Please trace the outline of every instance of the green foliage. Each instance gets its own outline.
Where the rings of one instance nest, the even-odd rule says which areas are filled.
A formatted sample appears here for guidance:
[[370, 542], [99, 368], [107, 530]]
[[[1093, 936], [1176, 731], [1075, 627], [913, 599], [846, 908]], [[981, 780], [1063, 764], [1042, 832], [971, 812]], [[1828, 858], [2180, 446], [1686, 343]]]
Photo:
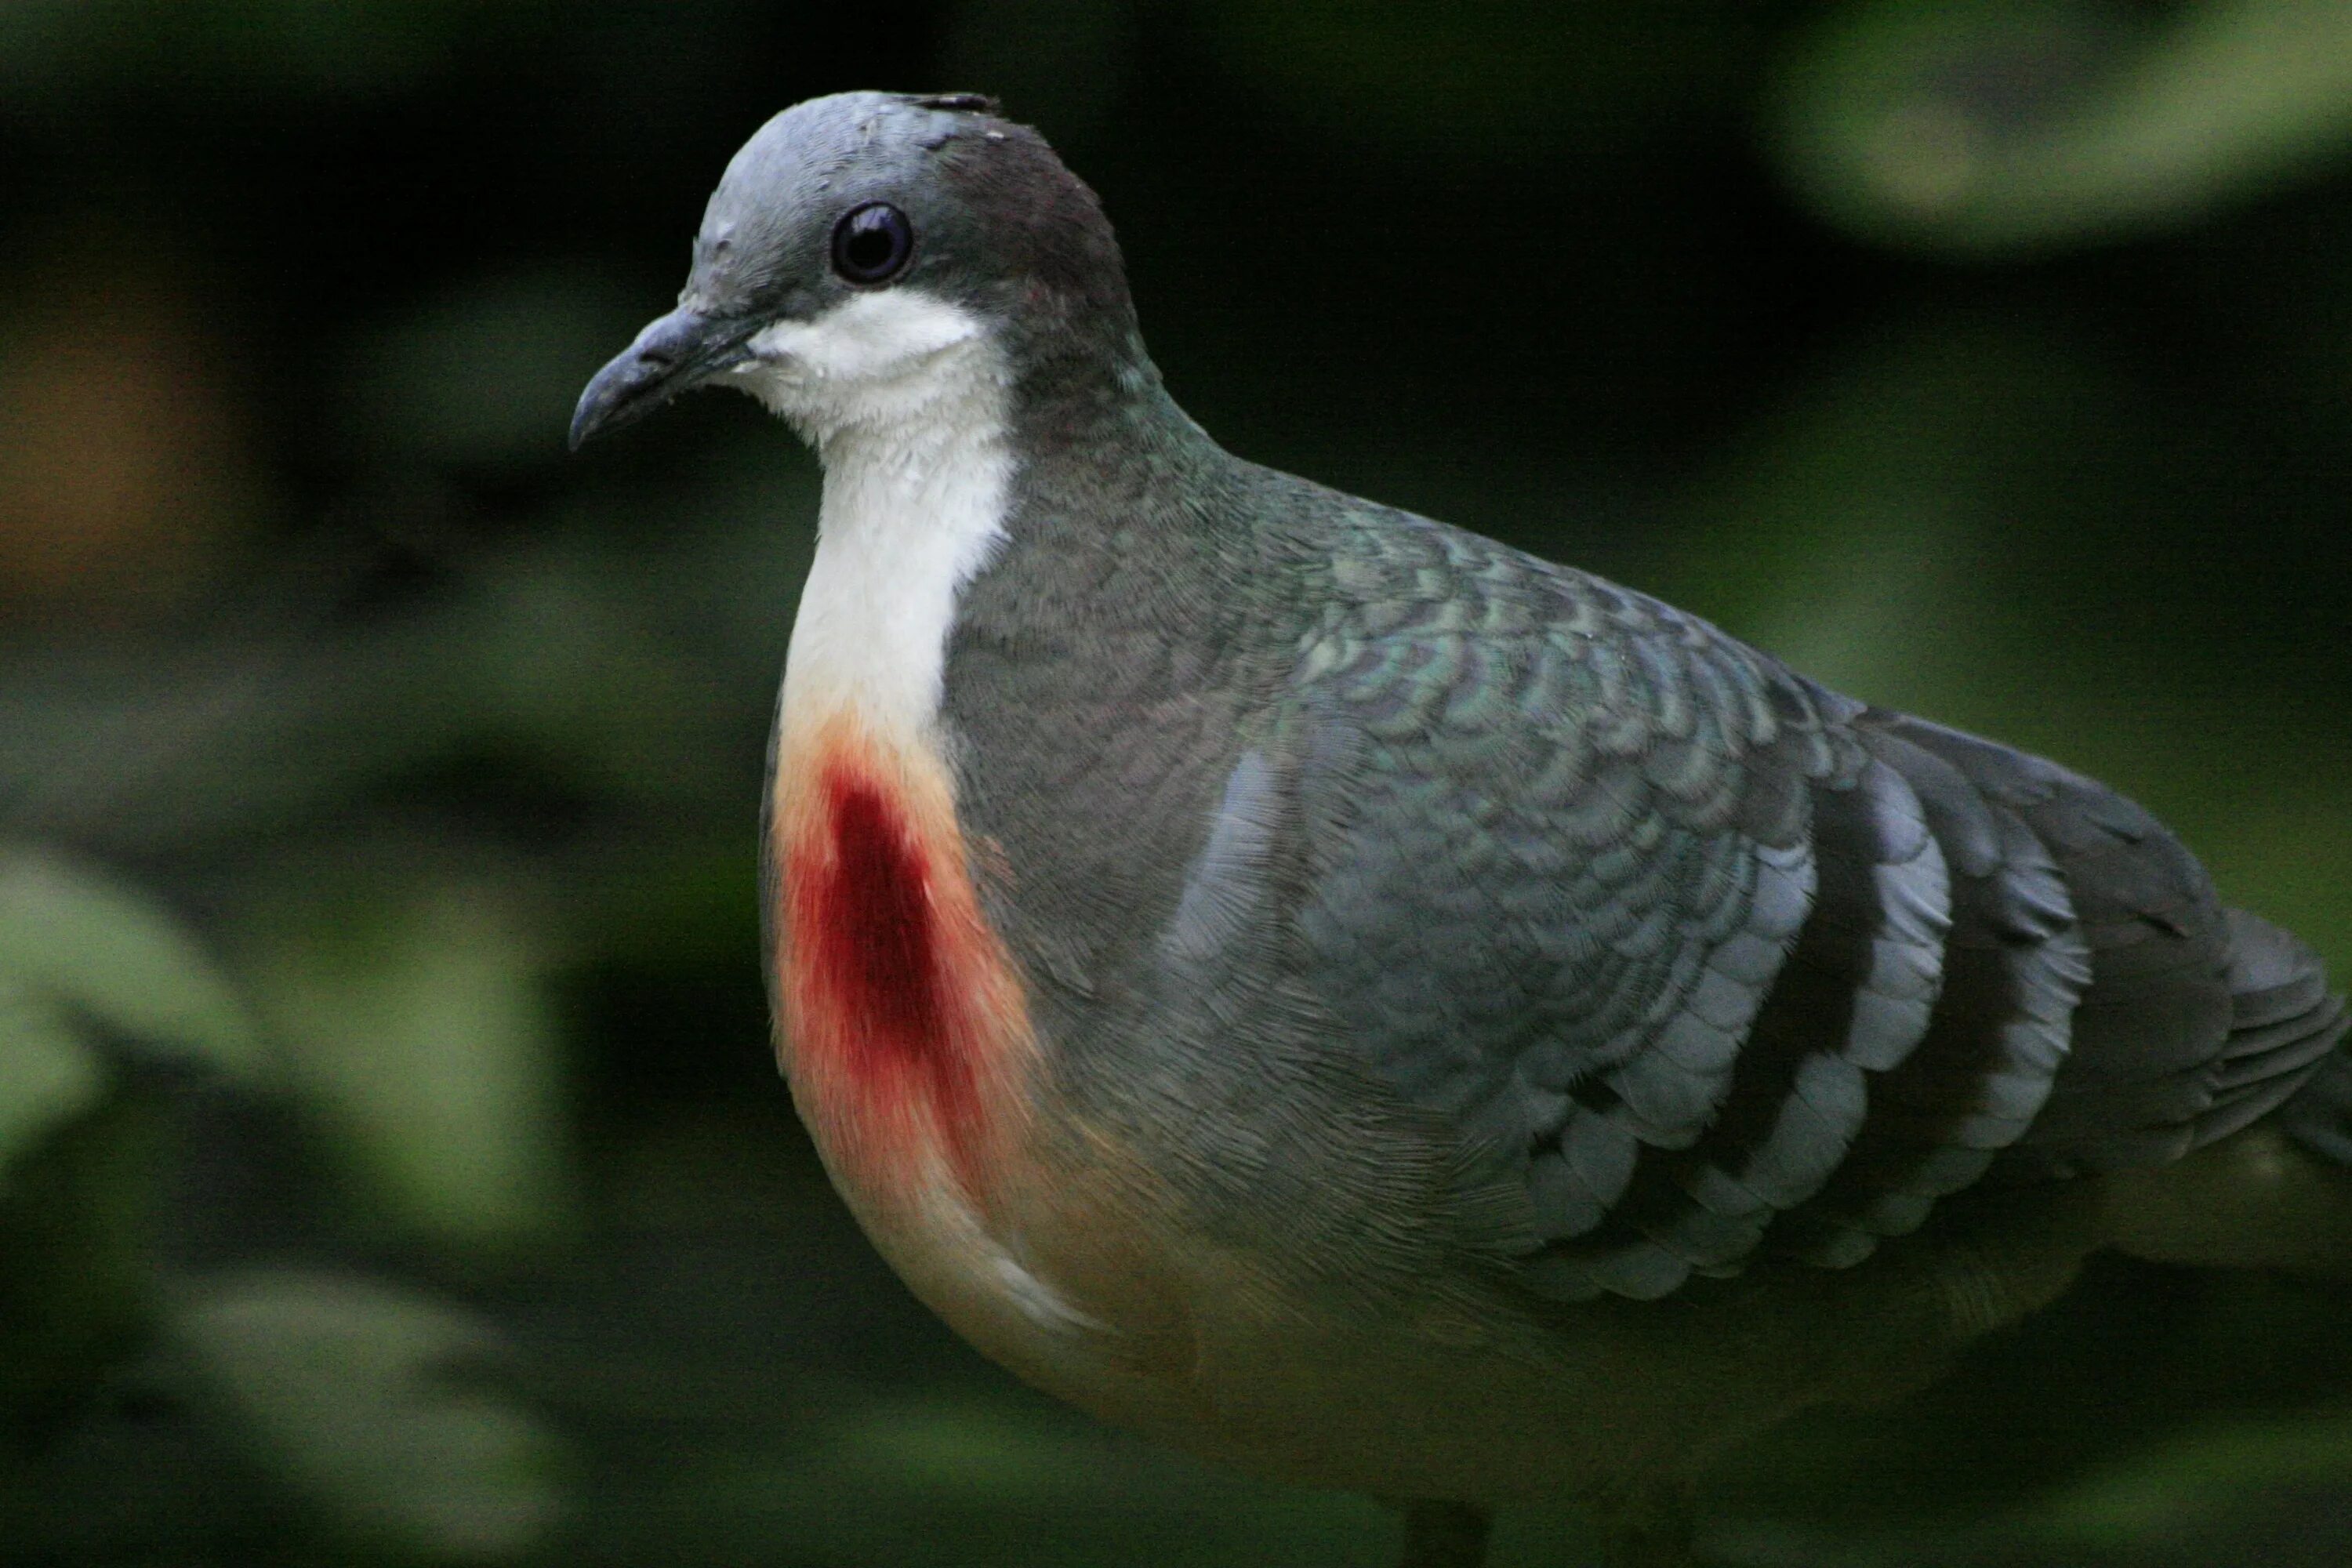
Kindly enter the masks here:
[[88, 1114], [100, 1102], [107, 1085], [101, 1058], [83, 1041], [62, 1005], [33, 991], [19, 979], [0, 979], [0, 1080], [9, 1087], [0, 1101], [0, 1181], [58, 1128]]
[[286, 1477], [335, 1542], [377, 1560], [460, 1563], [509, 1560], [547, 1542], [564, 1513], [565, 1447], [546, 1424], [497, 1387], [496, 1368], [503, 1354], [495, 1331], [473, 1315], [408, 1291], [351, 1278], [274, 1269], [191, 1282], [172, 1315], [172, 1327], [265, 1461]]
[[119, 1093], [64, 1120], [10, 1163], [0, 1195], [0, 1471], [16, 1453], [46, 1441], [82, 1411], [107, 1373], [134, 1348], [152, 1318], [154, 1283], [145, 1247], [160, 1168], [158, 1107], [140, 1097]]
[[1977, 0], [1927, 7], [1898, 0], [1857, 0], [1835, 8], [1794, 56], [1778, 120], [1781, 153], [1797, 187], [1828, 216], [1875, 239], [1971, 254], [2039, 250], [2185, 225], [2221, 205], [2260, 195], [2326, 163], [2352, 141], [2352, 11], [2302, 0], [2219, 0], [2147, 14], [2094, 0]]
[[[100, 872], [29, 847], [0, 845], [0, 982], [25, 997], [25, 1027], [47, 1037], [53, 1054], [65, 1035], [77, 1032], [64, 1022], [68, 1016], [150, 1050], [179, 1056], [228, 1075], [251, 1080], [263, 1070], [255, 1028], [237, 994], [194, 936], [153, 900]], [[0, 1168], [5, 1168], [11, 1143], [0, 1133]]]
[[134, 1341], [145, 1319], [151, 1285], [143, 1248], [159, 1168], [154, 1105], [123, 1084], [109, 1044], [251, 1079], [260, 1058], [254, 1030], [234, 992], [195, 940], [156, 903], [89, 868], [23, 846], [0, 847], [0, 1428], [19, 1440], [36, 1437], [67, 1416]]
[[1183, 1568], [1253, 1563], [1372, 1560], [1383, 1548], [1388, 1521], [1361, 1500], [1328, 1497], [1302, 1500], [1270, 1486], [1248, 1484], [1106, 1434], [1027, 1401], [937, 1398], [866, 1406], [821, 1420], [789, 1447], [741, 1456], [689, 1479], [680, 1508], [767, 1520], [773, 1539], [791, 1541], [810, 1561], [852, 1568], [948, 1568], [988, 1563], [1066, 1568], [1112, 1562], [1149, 1562]]
[[6, 61], [5, 79], [19, 93], [71, 94], [90, 89], [92, 79], [119, 72], [135, 75], [167, 91], [225, 79], [267, 92], [367, 98], [415, 83], [436, 64], [445, 63], [459, 5], [431, 0], [196, 0], [162, 5], [110, 0], [25, 0], [0, 11], [0, 61]]
[[408, 885], [398, 879], [365, 879], [324, 897], [295, 897], [271, 906], [266, 924], [247, 933], [246, 967], [259, 1009], [286, 1045], [286, 1088], [329, 1126], [340, 1160], [365, 1184], [371, 1207], [401, 1226], [436, 1236], [446, 1245], [501, 1248], [527, 1240], [564, 1216], [569, 1193], [560, 1057], [541, 940], [510, 890], [488, 882]]
[[1366, 6], [1325, 0], [1216, 0], [1203, 9], [1232, 68], [1264, 79], [1284, 109], [1349, 136], [1377, 137], [1416, 153], [1435, 149], [1458, 159], [1520, 165], [1581, 159], [1594, 142], [1640, 134], [1733, 98], [1759, 35], [1752, 7], [1709, 2], [1666, 6], [1555, 5], [1538, 0], [1493, 0], [1475, 5], [1423, 0]]
[[2035, 1510], [2034, 1522], [2056, 1541], [2099, 1546], [2160, 1545], [2201, 1533], [2221, 1538], [2248, 1513], [2250, 1500], [2269, 1496], [2340, 1492], [2352, 1479], [2352, 1418], [2336, 1415], [2294, 1421], [2242, 1422], [2185, 1433], [2103, 1468]]

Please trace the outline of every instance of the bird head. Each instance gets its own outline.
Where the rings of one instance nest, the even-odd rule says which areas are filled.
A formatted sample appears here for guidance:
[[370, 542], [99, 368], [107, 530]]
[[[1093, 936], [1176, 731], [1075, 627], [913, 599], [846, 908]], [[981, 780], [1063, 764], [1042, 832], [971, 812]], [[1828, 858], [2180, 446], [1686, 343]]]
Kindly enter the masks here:
[[991, 100], [966, 94], [916, 96], [856, 91], [807, 101], [773, 117], [734, 156], [709, 203], [677, 309], [649, 323], [584, 389], [571, 427], [571, 446], [617, 428], [698, 384], [726, 384], [753, 394], [819, 444], [835, 431], [903, 418], [940, 387], [949, 368], [1014, 381], [1055, 364], [1144, 363], [1116, 242], [1096, 198], [1034, 131], [999, 117]]

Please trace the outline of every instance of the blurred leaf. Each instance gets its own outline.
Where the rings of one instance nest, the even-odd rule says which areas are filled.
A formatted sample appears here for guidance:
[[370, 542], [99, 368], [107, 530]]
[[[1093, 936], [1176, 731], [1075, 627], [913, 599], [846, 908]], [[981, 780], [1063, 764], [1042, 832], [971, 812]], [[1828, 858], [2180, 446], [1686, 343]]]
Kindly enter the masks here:
[[646, 567], [624, 552], [551, 549], [484, 563], [471, 616], [453, 630], [468, 660], [462, 675], [482, 704], [487, 729], [532, 749], [599, 795], [667, 805], [699, 791], [741, 789], [739, 774], [712, 773], [747, 752], [761, 727], [756, 716], [736, 729], [728, 719], [760, 714], [772, 681], [766, 672], [730, 697], [740, 707], [711, 701], [708, 673], [690, 655], [688, 639], [660, 625], [646, 589]]
[[503, 1561], [543, 1546], [563, 1517], [564, 1447], [551, 1427], [514, 1401], [477, 1384], [499, 1348], [486, 1324], [451, 1306], [369, 1281], [286, 1270], [252, 1272], [205, 1283], [174, 1314], [174, 1325], [268, 1461], [323, 1512], [336, 1534], [380, 1552], [450, 1563]]
[[2053, 1536], [2095, 1544], [2164, 1544], [2201, 1523], [2211, 1523], [2282, 1493], [2328, 1490], [2352, 1497], [2352, 1414], [2339, 1413], [2295, 1420], [2235, 1423], [2194, 1431], [2110, 1467], [2055, 1498], [2035, 1514]]
[[9, 1173], [17, 1159], [58, 1126], [88, 1112], [99, 1100], [106, 1085], [106, 1066], [98, 1053], [79, 1038], [63, 1011], [12, 977], [0, 974], [0, 1194], [6, 1193]]
[[1778, 141], [1784, 170], [1801, 194], [1832, 221], [1882, 241], [1966, 251], [2010, 251], [2077, 243], [2180, 224], [2222, 202], [2263, 192], [2341, 156], [2352, 140], [2352, 6], [2300, 0], [2242, 0], [2165, 8], [2155, 23], [2142, 8], [2082, 0], [1978, 0], [1938, 6], [1870, 0], [1841, 7], [1798, 48], [1783, 84]]
[[373, 458], [404, 458], [435, 463], [520, 466], [547, 459], [561, 450], [572, 408], [587, 379], [605, 357], [625, 344], [645, 312], [586, 278], [553, 270], [541, 274], [474, 279], [386, 322], [368, 341], [352, 377], [357, 401], [347, 422], [354, 443]]
[[948, 67], [942, 79], [979, 84], [1021, 119], [1050, 125], [1056, 141], [1066, 147], [1073, 132], [1100, 123], [1116, 110], [1120, 79], [1134, 56], [1138, 21], [1131, 0], [963, 0], [952, 9], [945, 47]]
[[15, 1434], [41, 1436], [71, 1411], [132, 1342], [148, 1312], [150, 1209], [159, 1167], [152, 1111], [142, 1096], [112, 1090], [110, 1063], [86, 1033], [93, 1021], [146, 1046], [176, 1049], [229, 1071], [251, 1074], [257, 1055], [253, 1029], [236, 997], [194, 940], [152, 901], [93, 872], [28, 847], [0, 847], [0, 1418]]
[[196, 941], [152, 900], [96, 871], [30, 847], [0, 847], [0, 973], [37, 990], [145, 1046], [181, 1049], [211, 1067], [249, 1078], [259, 1071], [259, 1050], [251, 1020], [239, 999]]
[[150, 250], [89, 219], [21, 248], [44, 257], [38, 272], [0, 282], [0, 599], [46, 606], [61, 621], [143, 616], [197, 599], [265, 512], [269, 494], [226, 367], [226, 338]]
[[[21, 1439], [46, 1437], [96, 1386], [100, 1377], [134, 1345], [150, 1310], [152, 1205], [159, 1166], [159, 1120], [150, 1100], [135, 1094], [117, 1094], [51, 1125], [47, 1135], [13, 1163], [0, 1194], [0, 1434]], [[0, 1059], [0, 1070], [13, 1071], [22, 1061]]]
[[[1365, 1499], [1312, 1493], [1231, 1475], [1027, 1399], [929, 1397], [827, 1414], [824, 1427], [766, 1456], [722, 1462], [692, 1478], [667, 1507], [684, 1513], [768, 1521], [771, 1539], [791, 1542], [798, 1560], [845, 1568], [982, 1568], [992, 1563], [1042, 1568], [1147, 1563], [1161, 1567], [1375, 1561], [1391, 1545], [1394, 1524]], [[1548, 1552], [1530, 1559], [1506, 1552], [1496, 1565], [1571, 1561]]]
[[224, 79], [262, 92], [301, 92], [333, 98], [373, 98], [412, 84], [446, 52], [462, 8], [408, 0], [7, 0], [0, 11], [0, 100], [68, 96], [111, 77], [126, 77], [163, 93], [197, 91]]
[[1695, 105], [1731, 104], [1753, 48], [1756, 18], [1738, 5], [1706, 4], [1668, 7], [1560, 6], [1536, 0], [1400, 0], [1375, 6], [1324, 0], [1218, 0], [1202, 10], [1231, 68], [1263, 81], [1282, 110], [1345, 132], [1377, 136], [1506, 166], [1542, 163], [1554, 179], [1604, 170], [1612, 161], [1593, 156], [1595, 142], [1621, 140], [1664, 121], [1686, 121]]
[[317, 1106], [342, 1141], [341, 1151], [407, 1223], [468, 1244], [509, 1244], [548, 1226], [562, 1214], [568, 1188], [557, 1025], [547, 988], [544, 946], [513, 895], [488, 883], [403, 886], [368, 879], [331, 898], [293, 896], [269, 911], [255, 937], [250, 965], [257, 1005], [288, 1043], [288, 1071], [297, 1091]]
[[2063, 521], [2085, 452], [2105, 444], [2097, 424], [2112, 389], [2062, 341], [2008, 318], [1957, 313], [1899, 334], [1873, 332], [1725, 453], [1717, 472], [1694, 499], [1700, 520], [1666, 592], [1817, 678], [1862, 698], [1962, 723], [2006, 721], [2015, 693], [2050, 655], [2049, 641], [2006, 636], [2034, 568], [2021, 538]]

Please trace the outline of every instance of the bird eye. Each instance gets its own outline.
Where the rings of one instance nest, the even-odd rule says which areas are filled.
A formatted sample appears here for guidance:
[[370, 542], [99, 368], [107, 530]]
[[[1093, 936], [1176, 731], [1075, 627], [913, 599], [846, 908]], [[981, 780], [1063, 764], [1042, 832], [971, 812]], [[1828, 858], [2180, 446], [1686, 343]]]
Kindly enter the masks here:
[[834, 230], [832, 248], [834, 268], [841, 277], [853, 283], [869, 285], [883, 283], [902, 270], [912, 254], [913, 239], [911, 226], [903, 212], [887, 203], [874, 202], [855, 208], [840, 220]]

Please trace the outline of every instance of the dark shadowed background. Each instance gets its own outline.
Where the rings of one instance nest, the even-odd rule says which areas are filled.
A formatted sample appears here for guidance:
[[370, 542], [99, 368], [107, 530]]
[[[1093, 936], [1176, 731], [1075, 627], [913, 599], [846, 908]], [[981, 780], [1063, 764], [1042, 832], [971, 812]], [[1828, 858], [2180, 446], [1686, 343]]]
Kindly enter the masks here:
[[[757, 953], [753, 828], [766, 722], [816, 509], [814, 463], [749, 402], [713, 395], [573, 459], [562, 438], [582, 383], [675, 294], [704, 198], [733, 147], [790, 101], [852, 86], [994, 91], [1100, 190], [1125, 241], [1149, 338], [1179, 398], [1239, 453], [1475, 527], [1682, 601], [1853, 692], [2030, 744], [2120, 784], [2186, 832], [2233, 899], [2297, 928], [2352, 974], [2352, 5], [2311, 0], [1883, 4], [987, 0], [926, 5], [0, 0], [0, 1556], [12, 1563], [810, 1564], [1375, 1563], [1390, 1545], [1371, 1504], [1244, 1484], [1087, 1425], [979, 1363], [901, 1292], [828, 1193], [772, 1068]], [[1879, 1414], [1801, 1423], [1725, 1468], [1707, 1494], [1714, 1538], [1757, 1564], [2352, 1562], [2352, 1290], [2117, 1266], [1933, 1393]], [[1498, 1562], [1575, 1562], [1574, 1524], [1538, 1509], [1507, 1521]]]

